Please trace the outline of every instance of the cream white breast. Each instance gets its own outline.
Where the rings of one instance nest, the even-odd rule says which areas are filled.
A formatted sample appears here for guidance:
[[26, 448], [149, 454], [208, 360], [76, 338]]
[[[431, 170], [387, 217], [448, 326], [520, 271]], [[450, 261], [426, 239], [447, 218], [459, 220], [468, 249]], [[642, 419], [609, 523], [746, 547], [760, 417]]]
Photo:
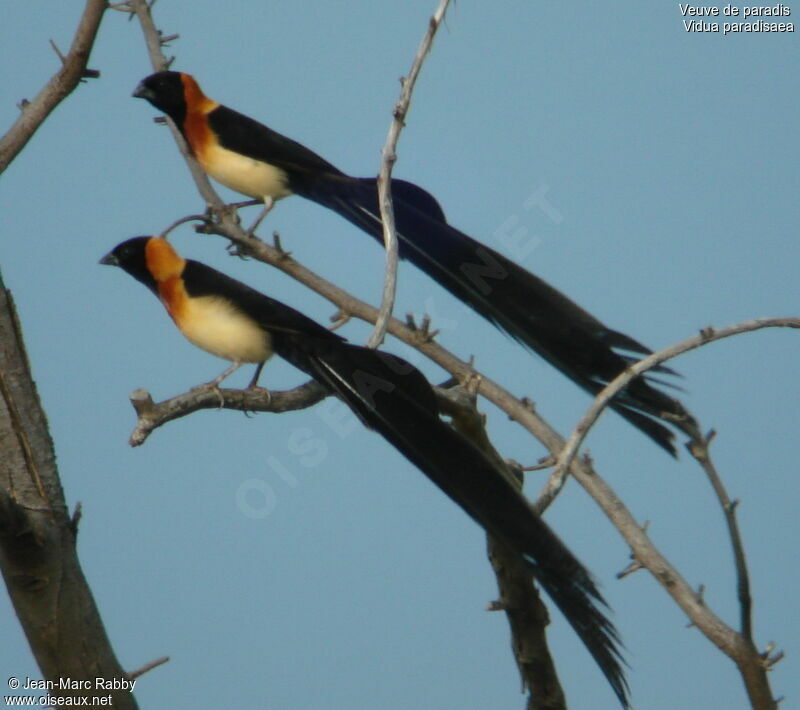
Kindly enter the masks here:
[[226, 300], [213, 296], [203, 296], [189, 299], [182, 306], [179, 317], [175, 318], [176, 324], [188, 340], [198, 347], [221, 358], [236, 362], [257, 363], [266, 361], [272, 354], [272, 346], [270, 334], [266, 333], [250, 318], [233, 307]]
[[248, 157], [214, 144], [205, 148], [198, 158], [205, 171], [212, 177], [224, 185], [236, 191], [256, 199], [272, 198], [276, 200], [291, 195], [284, 172], [276, 167]]

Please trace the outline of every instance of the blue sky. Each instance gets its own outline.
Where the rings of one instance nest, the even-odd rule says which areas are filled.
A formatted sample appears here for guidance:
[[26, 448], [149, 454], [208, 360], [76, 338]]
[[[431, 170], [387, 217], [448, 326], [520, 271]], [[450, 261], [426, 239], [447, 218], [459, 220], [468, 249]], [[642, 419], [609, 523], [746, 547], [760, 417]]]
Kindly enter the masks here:
[[[504, 617], [483, 611], [496, 592], [479, 529], [376, 435], [362, 430], [335, 401], [282, 417], [208, 411], [168, 425], [135, 451], [125, 443], [135, 420], [126, 395], [141, 386], [161, 400], [217, 375], [225, 365], [183, 341], [152, 295], [118, 271], [96, 266], [98, 258], [125, 237], [154, 232], [203, 207], [165, 128], [153, 124], [154, 109], [129, 94], [150, 68], [139, 27], [119, 13], [107, 14], [90, 65], [103, 72], [61, 105], [2, 178], [0, 264], [18, 305], [37, 384], [48, 413], [68, 502], [83, 502], [79, 553], [119, 658], [130, 670], [164, 654], [173, 659], [137, 684], [140, 707], [387, 708], [521, 708], [523, 704]], [[706, 34], [685, 32], [677, 3], [456, 3], [422, 73], [394, 171], [436, 194], [454, 225], [523, 263], [610, 325], [657, 349], [708, 326], [797, 313], [798, 59], [795, 34]], [[434, 5], [431, 0], [269, 3], [161, 2], [154, 15], [165, 34], [180, 33], [174, 67], [194, 74], [209, 95], [299, 140], [350, 174], [375, 175], [394, 100]], [[774, 690], [791, 704], [800, 694], [797, 552], [798, 335], [792, 332], [760, 332], [713, 345], [677, 360], [688, 405], [705, 427], [719, 431], [713, 453], [738, 508], [751, 569], [758, 645], [773, 641], [788, 654], [771, 676]], [[734, 665], [704, 640], [646, 572], [616, 581], [629, 556], [624, 542], [574, 482], [547, 515], [552, 525], [600, 580], [628, 648], [633, 701], [638, 708], [747, 707]], [[587, 442], [598, 468], [673, 563], [729, 624], [737, 620], [733, 571], [722, 516], [700, 471], [683, 456], [675, 463], [618, 417], [606, 414]], [[535, 399], [540, 413], [566, 434], [590, 402], [563, 376], [504, 337], [408, 265], [400, 271], [398, 312], [431, 313], [443, 344], [515, 392]], [[368, 301], [379, 300], [384, 256], [372, 240], [323, 209], [297, 198], [280, 203], [267, 222], [297, 259]], [[57, 67], [48, 39], [67, 49], [80, 10], [75, 4], [31, 0], [6, 6], [0, 33], [0, 63], [6, 67], [0, 125], [11, 125], [21, 98], [33, 96]], [[226, 256], [223, 240], [195, 235], [189, 227], [174, 233], [175, 246], [324, 321], [335, 308], [275, 270]], [[571, 708], [615, 708], [612, 693], [564, 621], [555, 611], [550, 637]], [[8, 600], [0, 594], [0, 674], [39, 677]], [[528, 464], [544, 455], [542, 447], [485, 402], [493, 440], [503, 454]], [[284, 389], [304, 379], [287, 365], [271, 362], [261, 383]], [[391, 340], [386, 347], [417, 362], [435, 380], [444, 373]], [[351, 322], [343, 333], [362, 343], [370, 330]], [[534, 495], [542, 482], [534, 472], [526, 489]]]

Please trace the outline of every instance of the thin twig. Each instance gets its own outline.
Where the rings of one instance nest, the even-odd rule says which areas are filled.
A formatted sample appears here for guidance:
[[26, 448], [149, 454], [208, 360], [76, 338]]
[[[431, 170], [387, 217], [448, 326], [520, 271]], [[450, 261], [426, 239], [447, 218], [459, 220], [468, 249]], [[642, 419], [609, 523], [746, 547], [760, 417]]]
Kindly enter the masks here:
[[170, 656], [163, 656], [145, 664], [137, 670], [128, 673], [127, 676], [129, 680], [134, 680], [157, 667], [158, 667], [170, 661]]
[[715, 434], [713, 430], [709, 435], [689, 443], [686, 448], [698, 462], [705, 472], [717, 497], [723, 512], [732, 546], [737, 578], [737, 595], [740, 607], [740, 632], [753, 645], [752, 622], [752, 601], [748, 568], [742, 538], [739, 530], [736, 512], [738, 502], [731, 500], [711, 458], [709, 448]]
[[397, 159], [396, 146], [408, 112], [414, 88], [423, 64], [430, 51], [434, 37], [445, 16], [450, 0], [440, 0], [439, 5], [430, 19], [426, 32], [418, 49], [408, 76], [401, 79], [401, 93], [393, 111], [393, 117], [382, 153], [381, 165], [377, 184], [385, 250], [385, 269], [384, 284], [379, 314], [372, 332], [367, 342], [367, 347], [375, 348], [381, 345], [385, 337], [388, 321], [392, 314], [396, 293], [398, 262], [398, 242], [395, 223], [391, 190], [391, 177], [393, 166]]
[[179, 226], [191, 221], [204, 222], [209, 218], [206, 215], [197, 214], [185, 216], [175, 221], [162, 231], [159, 235], [162, 238], [166, 238], [169, 234], [171, 232]]
[[55, 43], [53, 39], [50, 39], [49, 42], [52, 48], [59, 58], [62, 64], [62, 65], [66, 65], [67, 59], [60, 50], [56, 43]]
[[161, 39], [162, 35], [153, 22], [149, 4], [144, 0], [129, 0], [128, 4], [132, 11], [137, 17], [142, 28], [152, 66], [155, 72], [162, 71], [167, 69], [171, 63], [160, 49], [162, 48]]
[[697, 335], [654, 353], [629, 367], [598, 393], [594, 401], [574, 429], [566, 444], [560, 453], [558, 463], [554, 475], [560, 475], [564, 469], [568, 469], [579, 448], [589, 431], [600, 415], [617, 393], [630, 383], [633, 379], [647, 371], [677, 356], [715, 341], [732, 336], [765, 328], [779, 327], [786, 328], [800, 328], [800, 318], [764, 318], [747, 321], [720, 329], [706, 328]]

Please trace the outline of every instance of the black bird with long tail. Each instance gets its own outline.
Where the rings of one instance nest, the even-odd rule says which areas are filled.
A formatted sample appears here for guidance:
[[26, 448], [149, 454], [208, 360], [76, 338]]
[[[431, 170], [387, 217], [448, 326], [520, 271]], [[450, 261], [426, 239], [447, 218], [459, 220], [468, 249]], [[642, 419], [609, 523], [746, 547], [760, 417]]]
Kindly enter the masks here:
[[[521, 495], [478, 447], [439, 418], [433, 390], [421, 372], [397, 356], [354, 345], [299, 312], [202, 263], [182, 258], [164, 238], [136, 237], [119, 244], [100, 261], [121, 268], [149, 288], [158, 297], [180, 331], [196, 346], [233, 363], [234, 367], [250, 362], [261, 367], [274, 353], [307, 374], [346, 403], [366, 426], [380, 434], [480, 525], [519, 554], [529, 566], [533, 575], [565, 616], [603, 672], [623, 707], [628, 707], [628, 687], [623, 672], [618, 633], [601, 608], [606, 605], [590, 574]], [[210, 384], [217, 387], [229, 369]]]

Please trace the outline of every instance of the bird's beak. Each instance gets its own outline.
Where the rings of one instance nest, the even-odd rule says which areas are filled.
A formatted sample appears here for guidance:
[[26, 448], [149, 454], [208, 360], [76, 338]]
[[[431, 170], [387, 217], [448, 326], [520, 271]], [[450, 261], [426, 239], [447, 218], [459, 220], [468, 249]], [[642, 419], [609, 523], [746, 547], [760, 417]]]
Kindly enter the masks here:
[[110, 252], [104, 256], [100, 259], [98, 263], [102, 265], [106, 265], [119, 266], [119, 262], [117, 258], [113, 253], [114, 252]]
[[149, 100], [152, 98], [152, 93], [150, 89], [144, 85], [144, 82], [138, 84], [136, 88], [132, 94], [133, 97], [138, 98], [143, 98]]

